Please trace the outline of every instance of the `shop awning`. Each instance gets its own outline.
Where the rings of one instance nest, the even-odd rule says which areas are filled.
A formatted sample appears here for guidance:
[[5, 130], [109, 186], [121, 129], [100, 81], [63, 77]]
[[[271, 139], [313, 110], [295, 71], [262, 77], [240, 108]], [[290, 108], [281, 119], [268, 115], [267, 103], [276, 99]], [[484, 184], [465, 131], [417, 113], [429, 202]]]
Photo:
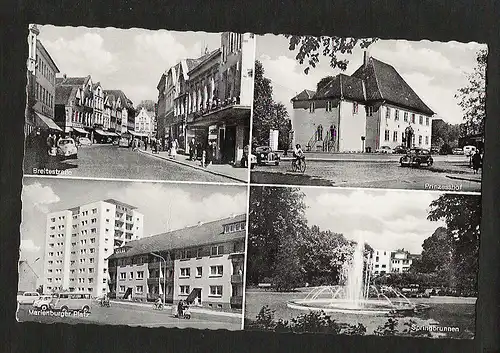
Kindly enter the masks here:
[[98, 134], [102, 136], [106, 136], [108, 135], [107, 132], [104, 131], [100, 129], [95, 129], [94, 131]]
[[138, 133], [134, 131], [128, 130], [129, 133], [134, 136], [139, 137], [147, 137], [147, 134], [139, 133]]
[[61, 131], [63, 131], [52, 119], [37, 112], [35, 112], [35, 113], [42, 122], [50, 129]]
[[110, 136], [114, 136], [115, 137], [119, 136], [119, 135], [113, 132], [106, 132], [106, 135]]
[[206, 128], [213, 125], [225, 123], [231, 123], [241, 121], [245, 124], [250, 124], [250, 118], [251, 106], [232, 105], [213, 111], [209, 112], [191, 122], [187, 124], [189, 128]]
[[80, 133], [85, 134], [89, 134], [87, 133], [89, 132], [84, 129], [76, 127], [73, 127], [73, 131], [74, 130]]

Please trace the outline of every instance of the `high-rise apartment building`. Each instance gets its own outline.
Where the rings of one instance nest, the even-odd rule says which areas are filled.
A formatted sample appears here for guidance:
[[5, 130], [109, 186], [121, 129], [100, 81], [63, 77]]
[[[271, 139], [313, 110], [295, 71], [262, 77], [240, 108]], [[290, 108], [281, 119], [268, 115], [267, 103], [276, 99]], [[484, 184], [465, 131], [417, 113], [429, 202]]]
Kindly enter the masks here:
[[114, 248], [120, 247], [132, 240], [137, 240], [143, 237], [143, 215], [133, 206], [112, 199], [108, 199], [65, 210], [54, 212], [47, 215], [46, 238], [44, 261], [43, 284], [44, 292], [48, 293], [57, 290], [65, 290], [91, 293], [94, 297], [108, 292], [108, 284], [109, 276], [107, 258], [113, 254]]

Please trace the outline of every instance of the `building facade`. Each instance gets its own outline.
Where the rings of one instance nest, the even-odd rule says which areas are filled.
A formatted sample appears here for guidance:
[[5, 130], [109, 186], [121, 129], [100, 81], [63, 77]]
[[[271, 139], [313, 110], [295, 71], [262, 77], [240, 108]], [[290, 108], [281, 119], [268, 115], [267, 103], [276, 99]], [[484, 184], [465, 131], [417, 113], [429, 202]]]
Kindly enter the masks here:
[[110, 289], [120, 298], [150, 301], [165, 296], [166, 301], [176, 303], [181, 299], [204, 307], [216, 309], [241, 309], [243, 292], [244, 260], [246, 224], [246, 215], [231, 217], [181, 229], [145, 238], [128, 244], [116, 250], [109, 260], [111, 277]]
[[108, 262], [107, 258], [112, 255], [115, 248], [124, 246], [128, 242], [142, 238], [143, 234], [143, 215], [132, 206], [112, 199], [108, 199], [66, 210], [49, 213], [47, 217], [43, 281], [44, 292], [49, 293], [53, 291], [65, 290], [91, 293], [94, 297], [107, 293], [109, 284]]
[[318, 92], [304, 90], [291, 100], [294, 110], [292, 115], [293, 143], [300, 144], [306, 151], [337, 152], [374, 152], [383, 146], [394, 147], [398, 146], [431, 148], [432, 118], [435, 114], [420, 98], [392, 66], [371, 57], [365, 52], [363, 64], [351, 75], [340, 74], [336, 76]]
[[135, 118], [135, 124], [134, 131], [141, 134], [145, 134], [149, 138], [154, 137], [154, 112], [146, 110], [147, 109], [143, 107], [137, 114]]
[[371, 270], [372, 274], [377, 275], [383, 275], [391, 273], [402, 273], [407, 272], [410, 268], [412, 264], [414, 259], [417, 259], [421, 256], [417, 254], [412, 254], [407, 251], [403, 249], [399, 249], [395, 251], [384, 250], [380, 249], [374, 249], [371, 259]]
[[29, 29], [28, 42], [27, 79], [28, 79], [27, 90], [27, 103], [25, 115], [25, 136], [31, 134], [36, 127], [46, 130], [61, 131], [58, 125], [54, 123], [55, 111], [55, 98], [56, 74], [59, 73], [59, 69], [50, 55], [38, 38], [40, 32], [36, 25], [30, 25]]

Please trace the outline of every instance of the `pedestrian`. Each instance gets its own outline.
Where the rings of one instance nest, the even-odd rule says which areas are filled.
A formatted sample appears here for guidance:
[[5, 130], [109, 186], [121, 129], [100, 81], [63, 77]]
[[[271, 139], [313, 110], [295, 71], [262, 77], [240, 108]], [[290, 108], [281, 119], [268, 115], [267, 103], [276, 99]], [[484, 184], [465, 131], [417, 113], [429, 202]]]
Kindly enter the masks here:
[[205, 166], [207, 167], [211, 165], [213, 161], [212, 159], [213, 157], [213, 149], [212, 144], [213, 143], [209, 142], [206, 149], [205, 156]]
[[196, 139], [192, 138], [190, 143], [189, 146], [189, 151], [190, 161], [195, 160], [195, 140]]
[[475, 174], [477, 174], [480, 167], [481, 169], [482, 165], [482, 158], [479, 150], [476, 150], [475, 154], [472, 157], [472, 162], [474, 173]]
[[177, 151], [178, 143], [177, 139], [176, 139], [172, 141], [171, 148], [171, 154], [172, 158], [176, 159]]
[[148, 143], [148, 139], [146, 138], [144, 142], [144, 147], [145, 151], [147, 151]]
[[40, 169], [45, 167], [48, 157], [47, 148], [47, 144], [48, 138], [44, 138], [39, 127], [37, 129], [33, 138], [33, 144], [35, 163], [36, 168]]

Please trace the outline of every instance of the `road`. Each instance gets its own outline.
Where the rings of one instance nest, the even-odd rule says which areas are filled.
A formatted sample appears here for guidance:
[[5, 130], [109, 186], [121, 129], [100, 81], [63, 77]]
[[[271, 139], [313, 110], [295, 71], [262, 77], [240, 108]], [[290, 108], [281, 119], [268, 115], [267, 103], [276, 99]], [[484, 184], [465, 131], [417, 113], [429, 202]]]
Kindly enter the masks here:
[[[234, 180], [205, 172], [169, 161], [152, 157], [130, 149], [111, 145], [94, 145], [80, 147], [78, 151], [78, 159], [58, 162], [51, 160], [46, 164], [46, 168], [52, 170], [63, 170], [66, 176], [77, 177], [104, 178], [179, 181], [210, 182], [223, 182], [234, 183]], [[34, 174], [32, 170], [34, 165], [33, 157], [27, 153], [25, 160], [25, 174]]]
[[399, 156], [375, 155], [371, 156], [355, 155], [339, 155], [331, 160], [314, 160], [306, 158], [307, 168], [304, 174], [291, 171], [291, 162], [286, 160], [282, 161], [279, 166], [256, 166], [251, 172], [251, 183], [270, 184], [332, 186], [402, 189], [410, 189], [425, 190], [443, 188], [447, 191], [480, 192], [482, 183], [474, 181], [449, 179], [449, 176], [459, 173], [466, 179], [473, 174], [467, 167], [467, 158], [463, 156], [435, 156], [432, 168], [415, 168], [401, 167], [398, 162]]
[[165, 309], [164, 311], [153, 310], [151, 305], [144, 306], [112, 303], [109, 308], [94, 305], [87, 317], [72, 316], [71, 312], [69, 317], [61, 317], [60, 312], [52, 312], [60, 316], [43, 316], [30, 314], [31, 305], [21, 305], [17, 314], [18, 321], [22, 322], [27, 321], [45, 323], [60, 323], [77, 324], [81, 323], [122, 325], [150, 327], [173, 327], [182, 328], [239, 330], [241, 329], [241, 320], [237, 318], [193, 312], [191, 319], [178, 319], [173, 317], [170, 310]]

